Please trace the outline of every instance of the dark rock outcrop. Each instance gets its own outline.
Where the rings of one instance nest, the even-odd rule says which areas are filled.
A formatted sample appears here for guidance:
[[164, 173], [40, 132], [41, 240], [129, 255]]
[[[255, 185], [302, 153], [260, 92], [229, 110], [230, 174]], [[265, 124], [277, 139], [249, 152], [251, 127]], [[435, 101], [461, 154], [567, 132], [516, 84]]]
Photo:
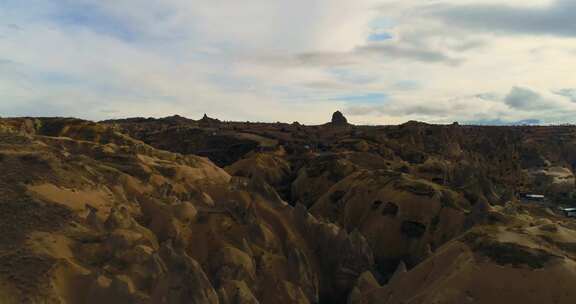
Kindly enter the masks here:
[[217, 119], [209, 117], [207, 114], [204, 114], [202, 118], [197, 122], [199, 122], [201, 126], [212, 126], [217, 125], [221, 123], [221, 121]]
[[340, 111], [336, 111], [332, 116], [331, 124], [335, 126], [344, 126], [348, 125], [348, 121], [346, 117]]

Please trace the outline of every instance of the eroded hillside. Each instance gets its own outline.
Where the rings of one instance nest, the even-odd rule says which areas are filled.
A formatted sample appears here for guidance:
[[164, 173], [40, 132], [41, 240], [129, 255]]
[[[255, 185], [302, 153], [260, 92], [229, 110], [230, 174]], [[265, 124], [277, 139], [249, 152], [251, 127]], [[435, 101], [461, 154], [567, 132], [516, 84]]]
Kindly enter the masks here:
[[[97, 123], [73, 119], [51, 118], [0, 119], [0, 298], [9, 303], [484, 303], [572, 303], [576, 278], [576, 222], [559, 214], [554, 207], [572, 203], [576, 157], [576, 127], [506, 127], [442, 126], [411, 122], [398, 126], [369, 127], [349, 125], [342, 115], [334, 115], [333, 121], [325, 125], [230, 123], [206, 117], [196, 121], [177, 116], [160, 119], [132, 119]], [[545, 204], [520, 202], [520, 193], [544, 193], [549, 201]]]

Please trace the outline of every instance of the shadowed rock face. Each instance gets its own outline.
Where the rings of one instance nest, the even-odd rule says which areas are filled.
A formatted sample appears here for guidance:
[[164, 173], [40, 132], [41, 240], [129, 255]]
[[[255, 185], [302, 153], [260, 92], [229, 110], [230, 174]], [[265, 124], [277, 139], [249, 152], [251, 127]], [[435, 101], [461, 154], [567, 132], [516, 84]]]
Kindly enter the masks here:
[[204, 114], [202, 118], [198, 121], [201, 126], [206, 127], [212, 127], [217, 125], [221, 123], [221, 121], [217, 119], [211, 118], [206, 114]]
[[[161, 119], [140, 118], [98, 123], [74, 119], [52, 118], [0, 119], [0, 294], [3, 303], [442, 303], [545, 303], [551, 289], [558, 303], [573, 303], [576, 223], [542, 206], [521, 204], [513, 194], [521, 192], [543, 192], [555, 202], [568, 202], [574, 191], [573, 165], [576, 161], [576, 129], [571, 127], [501, 127], [443, 126], [412, 122], [398, 126], [365, 127], [349, 125], [339, 111], [331, 123], [319, 126], [226, 122], [206, 117], [197, 121], [178, 116]], [[508, 282], [518, 282], [507, 294], [493, 292]], [[550, 283], [549, 277], [561, 277], [561, 283]]]
[[426, 230], [426, 225], [423, 224], [418, 222], [412, 221], [404, 221], [403, 223], [402, 221], [401, 231], [407, 238], [411, 238], [416, 239], [420, 238], [425, 234]]
[[333, 115], [331, 121], [332, 124], [336, 126], [344, 126], [348, 124], [348, 120], [346, 118], [340, 111], [336, 111]]
[[[209, 124], [184, 118], [144, 119], [130, 119], [104, 122], [118, 130], [155, 147], [179, 153], [206, 156], [221, 167], [229, 166], [245, 158], [252, 158], [250, 152], [278, 154], [290, 164], [292, 174], [283, 183], [274, 185], [290, 203], [297, 203], [302, 186], [291, 192], [286, 189], [293, 188], [290, 183], [302, 174], [300, 169], [315, 165], [321, 159], [331, 156], [335, 161], [348, 160], [359, 167], [383, 169], [389, 168], [447, 186], [466, 194], [473, 201], [484, 198], [492, 202], [504, 203], [516, 192], [545, 192], [568, 203], [573, 193], [573, 187], [562, 187], [541, 176], [540, 172], [549, 172], [551, 167], [572, 172], [576, 157], [576, 133], [574, 128], [569, 126], [551, 127], [493, 127], [450, 125], [431, 125], [412, 121], [398, 126], [351, 126], [341, 112], [335, 112], [333, 122], [319, 126], [305, 126], [300, 124], [223, 122]], [[342, 124], [347, 128], [334, 128], [330, 126]], [[300, 180], [309, 180], [311, 176], [303, 176]], [[317, 194], [305, 199], [318, 199]], [[21, 128], [33, 128], [33, 124]]]

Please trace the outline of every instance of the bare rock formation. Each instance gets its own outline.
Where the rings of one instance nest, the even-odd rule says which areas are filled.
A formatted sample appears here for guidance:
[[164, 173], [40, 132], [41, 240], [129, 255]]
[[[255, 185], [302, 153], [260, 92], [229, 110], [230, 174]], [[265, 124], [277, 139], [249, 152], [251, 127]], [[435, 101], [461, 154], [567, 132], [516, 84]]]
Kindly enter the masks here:
[[348, 125], [348, 121], [346, 117], [339, 111], [337, 111], [333, 113], [331, 121], [331, 125], [336, 126], [346, 126]]
[[[572, 303], [574, 299], [576, 224], [556, 211], [556, 204], [571, 204], [576, 147], [576, 129], [569, 127], [526, 127], [519, 128], [430, 125], [414, 121], [400, 126], [350, 126], [342, 115], [335, 115], [334, 124], [317, 126], [235, 122], [204, 123], [175, 116], [162, 119], [143, 118], [97, 123], [77, 119], [47, 118], [0, 119], [0, 294], [2, 303], [302, 303], [538, 303]], [[550, 196], [547, 203], [521, 202], [514, 194], [537, 190]], [[220, 168], [207, 159], [193, 154], [201, 154], [217, 161]]]

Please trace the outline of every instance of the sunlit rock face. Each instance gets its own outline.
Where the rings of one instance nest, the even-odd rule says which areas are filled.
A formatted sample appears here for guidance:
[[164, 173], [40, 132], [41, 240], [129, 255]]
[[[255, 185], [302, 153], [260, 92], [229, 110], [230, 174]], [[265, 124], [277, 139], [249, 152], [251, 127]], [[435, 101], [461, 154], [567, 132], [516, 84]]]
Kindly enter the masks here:
[[[350, 295], [348, 303], [361, 303], [365, 304], [380, 303], [430, 303], [430, 301], [444, 303], [464, 303], [468, 302], [485, 303], [537, 303], [549, 301], [550, 293], [554, 294], [556, 303], [571, 303], [576, 293], [569, 287], [575, 279], [575, 258], [573, 250], [565, 246], [556, 246], [570, 239], [572, 243], [576, 234], [574, 223], [552, 216], [543, 216], [535, 209], [520, 207], [520, 212], [511, 213], [500, 208], [490, 210], [491, 216], [500, 220], [491, 223], [478, 226], [443, 246], [424, 261], [412, 269], [395, 273], [386, 286], [376, 286], [363, 275]], [[500, 292], [498, 287], [506, 284], [505, 293]], [[510, 228], [510, 223], [514, 223], [515, 229]], [[528, 287], [532, 292], [526, 293]], [[559, 280], [549, 280], [553, 277]], [[561, 222], [556, 224], [552, 220]]]
[[[49, 133], [56, 136], [37, 135], [38, 129], [3, 128], [0, 152], [3, 170], [1, 209], [11, 217], [3, 216], [1, 228], [5, 234], [0, 249], [5, 257], [0, 264], [5, 275], [0, 276], [7, 303], [99, 303], [103, 301], [114, 303], [317, 303], [323, 298], [345, 299], [360, 274], [374, 269], [372, 253], [365, 239], [357, 232], [349, 234], [332, 224], [311, 219], [306, 209], [296, 218], [294, 207], [288, 206], [268, 183], [283, 181], [290, 167], [277, 168], [280, 163], [268, 162], [245, 177], [233, 177], [204, 158], [158, 150], [104, 126], [73, 121], [74, 130], [64, 121]], [[238, 170], [251, 169], [250, 165], [237, 165]], [[25, 261], [31, 261], [34, 267], [25, 267]], [[301, 220], [307, 228], [297, 225]], [[332, 258], [324, 258], [319, 251]]]
[[336, 184], [310, 208], [317, 218], [326, 218], [349, 230], [357, 229], [365, 236], [373, 249], [380, 272], [384, 275], [390, 275], [402, 260], [412, 266], [427, 258], [431, 250], [434, 250], [463, 231], [467, 211], [471, 204], [462, 196], [441, 186], [401, 173], [390, 171], [359, 171]]

